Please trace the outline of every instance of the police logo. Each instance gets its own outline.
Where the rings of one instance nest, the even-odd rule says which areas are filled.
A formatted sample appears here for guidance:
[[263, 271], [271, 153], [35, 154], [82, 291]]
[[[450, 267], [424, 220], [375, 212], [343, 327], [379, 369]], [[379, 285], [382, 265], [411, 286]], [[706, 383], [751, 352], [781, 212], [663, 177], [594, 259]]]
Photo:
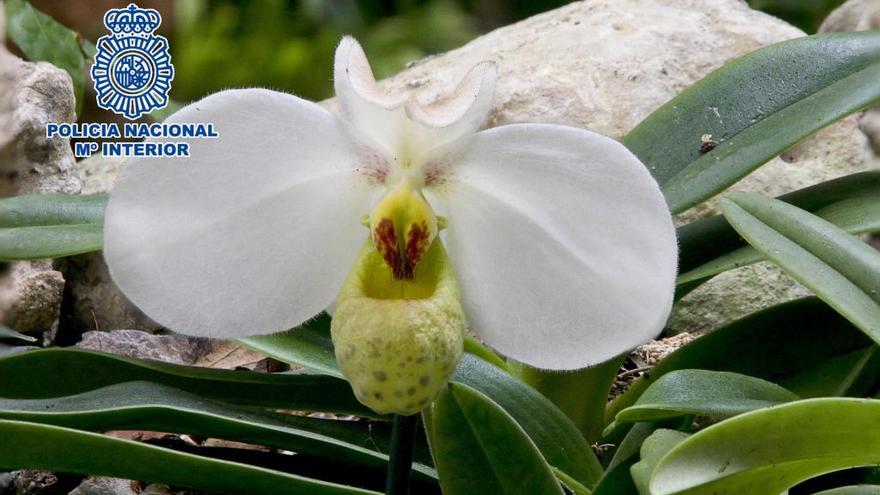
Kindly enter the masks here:
[[161, 23], [161, 15], [154, 9], [139, 9], [135, 4], [130, 4], [126, 9], [110, 9], [103, 18], [104, 26], [113, 34], [101, 37], [97, 43], [97, 51], [91, 73], [97, 95], [98, 107], [123, 115], [132, 120], [152, 111], [167, 106], [170, 83], [174, 75], [166, 37], [152, 34]]

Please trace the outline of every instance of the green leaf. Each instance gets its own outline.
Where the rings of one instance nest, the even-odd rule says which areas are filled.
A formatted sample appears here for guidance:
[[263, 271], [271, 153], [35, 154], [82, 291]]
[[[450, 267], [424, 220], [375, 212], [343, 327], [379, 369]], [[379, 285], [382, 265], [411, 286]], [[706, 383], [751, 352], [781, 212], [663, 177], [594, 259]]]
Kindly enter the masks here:
[[250, 495], [257, 493], [268, 495], [286, 495], [292, 493], [311, 495], [377, 494], [374, 492], [335, 484], [271, 470], [228, 461], [213, 459], [136, 442], [61, 427], [0, 419], [0, 436], [3, 440], [3, 447], [0, 451], [0, 468], [8, 470], [26, 468], [134, 479], [233, 495]]
[[[337, 365], [332, 341], [330, 335], [330, 315], [322, 313], [312, 320], [292, 330], [276, 334], [245, 338], [239, 341], [245, 346], [284, 362], [305, 367], [320, 373], [341, 378], [342, 374]], [[504, 370], [508, 370], [507, 364], [496, 354], [470, 336], [465, 336], [464, 346], [466, 351]]]
[[550, 401], [532, 388], [516, 379], [497, 367], [481, 359], [469, 354], [465, 354], [453, 378], [454, 382], [465, 384], [484, 394], [504, 409], [526, 432], [550, 465], [561, 470], [588, 488], [595, 486], [602, 474], [602, 469], [591, 448], [572, 421]]
[[86, 57], [80, 44], [81, 37], [78, 33], [67, 28], [44, 13], [34, 8], [26, 0], [6, 0], [5, 6], [7, 33], [8, 38], [19, 47], [27, 59], [34, 61], [46, 61], [67, 72], [72, 78], [74, 93], [77, 103], [77, 113], [81, 111], [85, 79], [84, 70]]
[[0, 200], [0, 260], [40, 259], [67, 256], [100, 250], [103, 242], [103, 216], [108, 197], [104, 195], [87, 196], [73, 195], [27, 195]]
[[840, 487], [815, 493], [815, 495], [880, 495], [880, 486], [876, 485], [852, 485], [854, 486]]
[[651, 434], [644, 442], [641, 447], [640, 454], [640, 460], [631, 466], [630, 471], [635, 485], [640, 495], [652, 495], [648, 488], [650, 478], [657, 464], [666, 453], [686, 439], [688, 435], [678, 431], [666, 429], [659, 429]]
[[546, 371], [537, 369], [521, 363], [512, 363], [512, 367], [520, 379], [549, 399], [574, 422], [588, 442], [598, 442], [602, 434], [607, 397], [621, 365], [629, 352], [628, 352], [592, 367], [571, 372]]
[[433, 437], [435, 441], [433, 449], [444, 494], [449, 495], [468, 495], [477, 493], [506, 494], [564, 494], [551, 469], [531, 440], [512, 417], [483, 394], [463, 384], [453, 383], [441, 393], [434, 405]]
[[10, 339], [19, 340], [27, 342], [36, 342], [37, 339], [35, 337], [22, 334], [11, 329], [1, 324], [0, 325], [0, 339]]
[[75, 349], [52, 348], [8, 355], [0, 358], [0, 395], [10, 398], [35, 399], [58, 397], [76, 394], [123, 382], [136, 381], [147, 381], [174, 387], [202, 397], [246, 406], [353, 414], [365, 417], [376, 417], [375, 413], [360, 404], [353, 395], [347, 382], [333, 377], [300, 373], [274, 374], [189, 367], [151, 361], [138, 360], [109, 354]]
[[[360, 464], [384, 469], [388, 456], [378, 450], [380, 444], [386, 453], [389, 445], [389, 430], [382, 425], [359, 422], [324, 420], [269, 412], [254, 411], [204, 399], [189, 393], [159, 384], [147, 382], [125, 382], [74, 395], [45, 399], [12, 399], [0, 397], [0, 419], [25, 421], [98, 432], [113, 430], [144, 430], [191, 434], [202, 437], [226, 439], [278, 448], [353, 464]], [[416, 474], [424, 478], [436, 478], [433, 469], [417, 463], [414, 467]], [[428, 459], [427, 452], [420, 452], [420, 459]]]
[[[747, 245], [721, 215], [699, 220], [678, 228], [677, 235], [680, 244], [679, 263], [680, 273], [684, 274], [725, 254]], [[811, 212], [817, 212], [836, 203], [858, 198], [880, 198], [880, 170], [853, 174], [808, 187], [781, 196], [777, 198]]]
[[[572, 421], [546, 398], [533, 389], [512, 377], [501, 366], [466, 352], [452, 380], [467, 384], [485, 394], [511, 414], [536, 444], [550, 464], [588, 487], [594, 486], [603, 472], [591, 448]], [[283, 361], [308, 367], [332, 376], [341, 376], [336, 365], [329, 333], [329, 317], [320, 316], [305, 326], [280, 335], [245, 339], [244, 344]]]
[[660, 427], [655, 423], [637, 423], [632, 425], [626, 424], [623, 428], [629, 428], [617, 447], [612, 458], [607, 467], [603, 476], [593, 492], [593, 495], [630, 495], [638, 491], [631, 476], [631, 466], [638, 462], [640, 448], [644, 441]]
[[[880, 232], [880, 188], [871, 196], [858, 196], [842, 200], [819, 209], [814, 212], [817, 216], [828, 221], [849, 233], [856, 235], [873, 232]], [[745, 246], [720, 256], [679, 276], [677, 280], [677, 285], [691, 284], [695, 282], [701, 283], [716, 275], [725, 271], [749, 265], [763, 260], [765, 256], [750, 246]]]
[[331, 318], [326, 313], [322, 313], [314, 319], [294, 329], [280, 333], [246, 338], [239, 340], [243, 345], [286, 363], [303, 366], [320, 373], [339, 378], [343, 378], [341, 371], [337, 367], [334, 350], [330, 336], [330, 324]]
[[874, 389], [880, 375], [880, 354], [875, 344], [864, 349], [860, 349], [847, 354], [830, 358], [812, 367], [784, 378], [778, 384], [790, 390], [797, 390], [802, 397], [841, 396], [864, 396]]
[[102, 248], [103, 240], [103, 226], [91, 224], [84, 225], [65, 225], [46, 227], [25, 227], [0, 229], [0, 260], [4, 261], [13, 260], [27, 260], [53, 258], [58, 258], [97, 251]]
[[654, 421], [688, 414], [712, 417], [729, 417], [756, 409], [772, 406], [791, 401], [798, 400], [798, 396], [775, 384], [755, 377], [729, 372], [688, 369], [673, 371], [664, 375], [648, 387], [633, 406], [628, 407], [617, 414], [615, 421], [619, 423], [627, 422]]
[[[647, 166], [660, 183], [672, 211], [678, 213], [720, 192], [767, 161], [814, 132], [849, 114], [869, 106], [880, 99], [880, 87], [874, 83], [880, 78], [880, 32], [817, 35], [790, 40], [761, 49], [739, 58], [712, 72], [655, 111], [624, 138], [624, 142]], [[707, 153], [700, 153], [701, 137], [709, 133], [719, 145]]]
[[110, 197], [106, 195], [79, 195], [45, 194], [43, 195], [26, 195], [7, 198], [0, 200], [0, 228], [64, 225], [91, 224], [103, 224], [106, 205]]
[[811, 290], [876, 341], [880, 342], [880, 252], [828, 222], [787, 203], [755, 194], [736, 193], [722, 200], [721, 208], [725, 216], [735, 229], [754, 247], [799, 282]]
[[[627, 391], [609, 405], [606, 418], [610, 420], [619, 411], [633, 404], [649, 385], [667, 373], [682, 369], [703, 369], [734, 372], [757, 377], [776, 383], [786, 383], [794, 393], [803, 396], [805, 392], [786, 382], [799, 374], [821, 365], [829, 360], [873, 347], [872, 341], [838, 313], [816, 298], [805, 298], [774, 306], [731, 323], [695, 340], [669, 355], [629, 387]], [[838, 375], [816, 376], [810, 387], [811, 391], [823, 395], [831, 394], [840, 388], [842, 378]]]
[[853, 467], [875, 465], [880, 461], [880, 431], [877, 427], [877, 419], [880, 415], [880, 400], [831, 398], [805, 400], [743, 414], [711, 426], [691, 436], [672, 449], [658, 464], [651, 479], [650, 486], [652, 495], [691, 494], [737, 495], [746, 493], [777, 494], [800, 482], [820, 474]]

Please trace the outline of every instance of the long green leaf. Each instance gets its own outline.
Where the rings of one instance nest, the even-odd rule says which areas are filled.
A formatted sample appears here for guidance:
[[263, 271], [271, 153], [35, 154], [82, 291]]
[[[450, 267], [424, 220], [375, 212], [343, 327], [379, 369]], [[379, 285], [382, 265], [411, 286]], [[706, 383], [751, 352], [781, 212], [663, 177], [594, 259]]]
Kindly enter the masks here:
[[608, 420], [612, 419], [617, 412], [633, 404], [649, 385], [669, 372], [682, 369], [703, 369], [734, 372], [757, 377], [776, 383], [784, 383], [795, 393], [802, 396], [807, 393], [823, 395], [832, 394], [841, 387], [840, 375], [814, 376], [807, 391], [797, 388], [787, 381], [798, 381], [794, 378], [829, 361], [874, 347], [872, 341], [838, 313], [816, 298], [805, 298], [774, 306], [731, 323], [695, 340], [669, 355], [641, 378], [632, 383], [625, 393], [613, 401], [608, 409]]
[[628, 422], [653, 421], [689, 414], [698, 416], [719, 417], [729, 417], [756, 409], [798, 400], [798, 396], [775, 384], [761, 379], [737, 373], [689, 369], [673, 371], [664, 375], [650, 386], [639, 398], [634, 405], [623, 410], [617, 414], [615, 421], [619, 423]]
[[561, 470], [588, 488], [595, 486], [602, 474], [602, 469], [591, 448], [572, 421], [546, 398], [536, 391], [495, 366], [470, 354], [465, 354], [452, 380], [464, 384], [484, 394], [510, 414], [527, 433], [550, 465]]
[[880, 50], [877, 50], [877, 62], [870, 66], [846, 77], [790, 106], [774, 113], [721, 144], [711, 153], [693, 162], [664, 184], [663, 191], [672, 213], [680, 213], [718, 194], [785, 150], [817, 131], [848, 115], [869, 107], [880, 100], [880, 87], [876, 83], [880, 78]]
[[302, 366], [323, 374], [339, 378], [343, 378], [341, 371], [337, 367], [334, 350], [330, 336], [330, 317], [326, 313], [322, 313], [314, 319], [294, 329], [280, 333], [246, 338], [239, 341], [244, 345], [286, 363]]
[[238, 463], [204, 457], [131, 441], [55, 426], [16, 421], [0, 420], [0, 436], [4, 444], [0, 452], [0, 469], [12, 469], [31, 468], [73, 473], [109, 476], [154, 482], [231, 495], [287, 495], [293, 493], [305, 495], [332, 495], [377, 494], [375, 492], [344, 486]]
[[[649, 116], [624, 138], [624, 142], [646, 165], [661, 185], [673, 212], [679, 212], [717, 193], [811, 133], [880, 99], [880, 90], [875, 83], [880, 75], [880, 32], [819, 35], [791, 40], [761, 49], [726, 64], [687, 89]], [[700, 151], [700, 138], [709, 133], [720, 145], [706, 154]]]
[[800, 482], [820, 474], [853, 467], [880, 464], [880, 431], [877, 427], [877, 419], [880, 415], [880, 400], [834, 398], [805, 400], [743, 414], [716, 424], [691, 436], [672, 449], [658, 464], [651, 478], [650, 486], [652, 495], [686, 494], [691, 495], [777, 494]]
[[854, 397], [867, 395], [874, 389], [880, 377], [880, 354], [875, 344], [864, 349], [860, 349], [850, 353], [830, 358], [818, 363], [814, 366], [782, 378], [777, 384], [791, 390], [797, 390], [799, 395], [805, 398], [827, 396], [847, 396]]
[[479, 493], [504, 494], [562, 495], [563, 492], [550, 467], [530, 439], [513, 418], [483, 394], [465, 385], [453, 383], [443, 391], [434, 406], [433, 419], [433, 449], [444, 494], [449, 495], [467, 495]]
[[[322, 313], [314, 319], [292, 330], [276, 334], [245, 338], [239, 341], [244, 345], [286, 363], [302, 366], [314, 371], [331, 376], [342, 378], [342, 374], [337, 365], [332, 341], [330, 335], [330, 315]], [[465, 336], [465, 351], [475, 355], [489, 362], [502, 369], [507, 369], [507, 364], [498, 357], [495, 353], [478, 342], [472, 336]]]
[[641, 446], [640, 455], [640, 460], [632, 465], [630, 469], [633, 481], [640, 495], [652, 495], [649, 489], [649, 484], [650, 478], [657, 464], [666, 453], [686, 439], [689, 435], [678, 431], [666, 429], [659, 429], [651, 434], [644, 442]]
[[37, 340], [35, 337], [22, 334], [13, 330], [9, 328], [4, 325], [0, 324], [0, 340], [7, 339], [18, 340], [28, 342], [34, 342]]
[[832, 224], [798, 208], [778, 200], [766, 198], [756, 194], [736, 193], [722, 200], [722, 211], [734, 228], [754, 247], [783, 269], [788, 274], [810, 289], [876, 341], [880, 342], [880, 253]]
[[610, 462], [602, 478], [593, 491], [593, 495], [631, 495], [636, 493], [637, 489], [631, 475], [630, 467], [639, 461], [640, 449], [645, 440], [659, 428], [658, 423], [637, 423], [632, 425], [624, 425], [630, 429], [620, 441]]
[[[337, 461], [383, 468], [386, 464], [389, 441], [389, 430], [382, 425], [359, 422], [325, 420], [267, 412], [254, 411], [204, 399], [170, 387], [148, 382], [126, 382], [70, 396], [46, 399], [12, 399], [0, 397], [0, 419], [24, 421], [98, 432], [113, 430], [147, 430], [190, 434], [203, 437], [218, 438], [268, 446], [333, 459]], [[414, 467], [416, 474], [429, 479], [435, 476], [433, 469], [417, 463]], [[419, 457], [424, 460], [428, 459], [427, 452], [421, 452]]]
[[25, 227], [0, 229], [0, 260], [28, 260], [65, 257], [100, 250], [103, 244], [103, 226], [88, 224], [86, 225], [68, 225], [37, 227]]
[[72, 78], [74, 93], [77, 103], [77, 114], [81, 110], [85, 84], [84, 69], [86, 58], [80, 44], [80, 35], [62, 25], [44, 13], [34, 8], [26, 0], [6, 0], [5, 4], [7, 35], [22, 51], [29, 60], [38, 61], [46, 61], [66, 71]]
[[[539, 448], [550, 464], [588, 487], [594, 486], [603, 472], [591, 448], [572, 421], [546, 398], [530, 387], [512, 377], [500, 366], [466, 351], [453, 380], [466, 384], [487, 395], [513, 416]], [[281, 335], [247, 339], [242, 343], [286, 362], [306, 366], [333, 376], [341, 376], [336, 366], [332, 344], [329, 334], [329, 317], [322, 316], [304, 326]], [[474, 343], [471, 348], [480, 344]]]
[[[696, 221], [678, 228], [677, 235], [680, 245], [679, 273], [686, 273], [721, 256], [747, 245], [722, 216], [718, 215]], [[880, 170], [853, 174], [804, 188], [778, 197], [778, 199], [797, 206], [807, 211], [815, 212], [854, 198], [880, 198]]]
[[513, 363], [512, 367], [519, 379], [526, 383], [549, 399], [574, 422], [585, 438], [590, 442], [597, 442], [601, 438], [604, 422], [604, 415], [609, 392], [622, 363], [630, 352], [626, 352], [607, 361], [588, 368], [571, 372], [561, 372], [540, 370], [521, 363]]
[[371, 417], [376, 415], [357, 401], [347, 382], [333, 377], [298, 373], [286, 374], [274, 374], [189, 367], [151, 361], [138, 360], [114, 355], [83, 350], [52, 348], [8, 355], [0, 358], [0, 397], [31, 399], [51, 398], [76, 394], [123, 382], [136, 381], [148, 381], [180, 389], [202, 397], [242, 405], [272, 408], [331, 412]]
[[[880, 232], [880, 187], [874, 196], [859, 196], [850, 198], [833, 203], [814, 212], [818, 216], [830, 222], [851, 234], [857, 235], [872, 232]], [[677, 285], [692, 284], [696, 282], [701, 283], [722, 272], [755, 263], [764, 259], [762, 254], [750, 246], [745, 246], [718, 257], [681, 275], [677, 279]]]
[[0, 260], [40, 259], [67, 256], [100, 250], [103, 242], [103, 217], [108, 197], [103, 195], [89, 196], [67, 195], [27, 195], [0, 200]]
[[28, 195], [11, 197], [0, 200], [0, 228], [87, 224], [103, 224], [104, 214], [109, 197], [105, 195], [79, 195], [45, 194], [43, 195]]

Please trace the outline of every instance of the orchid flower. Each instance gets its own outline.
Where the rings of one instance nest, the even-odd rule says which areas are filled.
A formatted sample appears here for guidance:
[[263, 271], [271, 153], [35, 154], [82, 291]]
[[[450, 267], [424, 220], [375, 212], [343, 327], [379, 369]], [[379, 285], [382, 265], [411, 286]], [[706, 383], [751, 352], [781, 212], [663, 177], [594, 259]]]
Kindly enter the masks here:
[[362, 48], [351, 38], [344, 38], [336, 51], [334, 77], [340, 115], [294, 96], [262, 89], [237, 89], [213, 94], [174, 113], [169, 122], [213, 122], [220, 138], [189, 141], [191, 158], [133, 159], [123, 171], [110, 198], [105, 221], [105, 256], [114, 279], [126, 296], [149, 316], [173, 331], [204, 337], [237, 338], [274, 333], [296, 327], [325, 310], [334, 311], [332, 329], [338, 363], [361, 401], [380, 412], [414, 413], [432, 399], [449, 378], [460, 356], [464, 323], [486, 343], [508, 357], [541, 369], [570, 370], [597, 364], [646, 341], [660, 332], [670, 312], [678, 254], [673, 224], [659, 187], [641, 162], [617, 141], [579, 128], [546, 124], [513, 124], [480, 131], [491, 109], [497, 73], [494, 62], [477, 63], [456, 86], [438, 92], [429, 87], [388, 93], [377, 84]]

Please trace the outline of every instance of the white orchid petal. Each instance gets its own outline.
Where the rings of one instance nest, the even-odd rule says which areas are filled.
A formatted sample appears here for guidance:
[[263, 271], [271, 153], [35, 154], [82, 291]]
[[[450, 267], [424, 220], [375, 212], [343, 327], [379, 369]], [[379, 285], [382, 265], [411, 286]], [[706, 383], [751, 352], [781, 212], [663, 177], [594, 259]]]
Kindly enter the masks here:
[[388, 94], [377, 85], [370, 66], [363, 49], [354, 38], [344, 37], [337, 48], [334, 63], [334, 84], [342, 118], [349, 122], [351, 131], [356, 132], [383, 147], [388, 156], [395, 157], [403, 146], [404, 130], [407, 122], [403, 104], [409, 96], [407, 92]]
[[449, 219], [445, 242], [461, 285], [463, 300], [470, 325], [486, 342], [506, 355], [539, 368], [562, 370], [594, 365], [637, 346], [660, 332], [670, 311], [676, 270], [677, 248], [672, 220], [658, 186], [641, 163], [624, 146], [608, 138], [576, 128], [551, 125], [525, 124], [504, 126], [480, 132], [447, 178], [429, 192], [429, 200]]
[[418, 97], [411, 98], [405, 105], [406, 113], [416, 129], [412, 138], [421, 143], [417, 145], [420, 149], [428, 150], [474, 133], [481, 128], [487, 119], [492, 106], [497, 75], [496, 65], [492, 62], [483, 62], [474, 66], [450, 92], [423, 104]]
[[151, 318], [177, 332], [209, 337], [237, 337], [281, 331], [300, 324], [331, 304], [367, 233], [360, 224], [360, 216], [368, 211], [372, 190], [364, 176], [356, 171], [357, 158], [337, 118], [317, 105], [283, 93], [252, 89], [227, 91], [210, 96], [175, 113], [168, 122], [213, 122], [220, 135], [219, 139], [192, 139], [189, 158], [133, 159], [122, 172], [110, 200], [105, 219], [105, 256], [114, 280], [126, 295]]
[[350, 124], [350, 132], [377, 144], [392, 159], [402, 163], [423, 158], [430, 150], [476, 132], [484, 123], [491, 109], [497, 72], [494, 62], [482, 62], [471, 68], [458, 84], [446, 91], [438, 94], [425, 92], [415, 93], [406, 89], [391, 93], [386, 92], [377, 84], [363, 49], [354, 38], [344, 37], [337, 49], [334, 64], [334, 84], [342, 118]]

